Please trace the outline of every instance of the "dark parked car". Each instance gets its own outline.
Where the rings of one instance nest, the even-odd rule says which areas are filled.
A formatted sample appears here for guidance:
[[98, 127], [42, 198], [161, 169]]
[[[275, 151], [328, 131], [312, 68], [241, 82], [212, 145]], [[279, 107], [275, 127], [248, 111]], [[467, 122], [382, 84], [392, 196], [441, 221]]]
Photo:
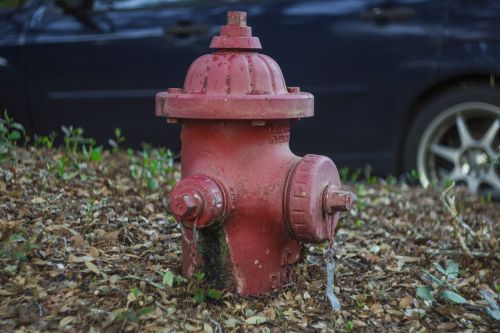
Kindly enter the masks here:
[[292, 134], [292, 148], [297, 153], [313, 152], [330, 156], [341, 166], [359, 167], [369, 163], [377, 174], [400, 173], [416, 167], [423, 184], [450, 178], [466, 184], [470, 190], [500, 188], [499, 166], [500, 124], [500, 89], [497, 82], [500, 72], [500, 0], [264, 0], [259, 1], [141, 0], [2, 0], [0, 12], [0, 104], [34, 133], [45, 134], [60, 128], [62, 124], [82, 126], [87, 134], [105, 142], [114, 127], [121, 127], [131, 145], [143, 141], [179, 149], [178, 126], [168, 125], [153, 115], [155, 92], [182, 85], [188, 67], [195, 58], [206, 53], [211, 39], [226, 20], [227, 10], [247, 10], [254, 35], [260, 37], [264, 53], [274, 58], [280, 65], [289, 86], [296, 86], [315, 95], [315, 117], [295, 123]]

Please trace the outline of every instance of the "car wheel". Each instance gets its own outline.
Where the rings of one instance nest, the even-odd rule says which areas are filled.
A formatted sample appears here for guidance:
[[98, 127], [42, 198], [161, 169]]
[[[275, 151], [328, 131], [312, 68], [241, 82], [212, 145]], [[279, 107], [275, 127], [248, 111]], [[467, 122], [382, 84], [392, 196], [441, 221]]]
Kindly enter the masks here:
[[500, 191], [500, 89], [484, 85], [474, 85], [461, 87], [448, 91], [431, 100], [422, 107], [411, 127], [406, 145], [405, 160], [405, 170], [417, 169], [421, 184], [425, 187], [431, 184], [441, 184], [445, 181], [452, 180], [459, 184], [465, 185], [471, 193], [491, 193], [498, 199]]

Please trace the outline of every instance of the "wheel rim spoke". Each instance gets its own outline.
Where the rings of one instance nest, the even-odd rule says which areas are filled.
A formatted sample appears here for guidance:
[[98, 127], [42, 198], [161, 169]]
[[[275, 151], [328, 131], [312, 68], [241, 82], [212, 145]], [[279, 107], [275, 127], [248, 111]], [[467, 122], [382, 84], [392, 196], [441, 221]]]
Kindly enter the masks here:
[[457, 149], [452, 148], [445, 146], [437, 144], [433, 144], [432, 146], [431, 144], [431, 152], [440, 157], [446, 160], [455, 164], [456, 166], [458, 163], [459, 153]]
[[462, 180], [464, 176], [460, 169], [461, 168], [456, 167], [448, 174], [448, 178], [455, 181]]
[[478, 177], [468, 176], [466, 179], [467, 186], [469, 191], [472, 193], [477, 193], [479, 186], [481, 182]]
[[500, 179], [494, 170], [494, 168], [490, 168], [489, 172], [488, 173], [484, 178], [484, 182], [488, 184], [492, 187], [497, 191], [500, 191]]
[[[481, 143], [484, 147], [488, 148], [491, 147], [497, 134], [500, 127], [500, 120], [496, 119], [488, 129], [481, 139]], [[495, 146], [494, 149], [496, 148]]]
[[470, 134], [470, 132], [464, 119], [462, 115], [458, 115], [456, 118], [456, 124], [462, 147], [470, 146], [474, 141], [474, 140]]

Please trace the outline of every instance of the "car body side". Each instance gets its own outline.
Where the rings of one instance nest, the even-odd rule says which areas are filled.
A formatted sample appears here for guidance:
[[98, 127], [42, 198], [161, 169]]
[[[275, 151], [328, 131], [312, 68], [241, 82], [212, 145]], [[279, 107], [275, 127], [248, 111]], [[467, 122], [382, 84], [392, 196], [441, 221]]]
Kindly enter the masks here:
[[[44, 22], [51, 1], [30, 0], [7, 18], [3, 16], [0, 28], [0, 104], [33, 133], [45, 134], [63, 124], [81, 126], [103, 143], [114, 126], [122, 127], [130, 145], [145, 141], [178, 149], [178, 128], [167, 126], [153, 116], [153, 96], [157, 90], [181, 86], [189, 65], [197, 56], [208, 52], [209, 39], [218, 32], [211, 27], [224, 22], [224, 13], [228, 10], [246, 10], [255, 35], [261, 38], [264, 53], [274, 58], [281, 67], [289, 86], [299, 86], [315, 95], [316, 117], [294, 123], [291, 146], [297, 154], [311, 152], [331, 156], [340, 166], [361, 167], [369, 163], [377, 174], [398, 173], [402, 171], [401, 157], [405, 148], [405, 137], [422, 104], [444, 91], [460, 84], [479, 81], [494, 84], [500, 72], [500, 4], [493, 0], [469, 1], [462, 0], [310, 1], [243, 1], [237, 4], [221, 1], [214, 5], [178, 5], [158, 11], [158, 18], [176, 27], [185, 22], [196, 22], [195, 28], [208, 28], [195, 39], [168, 36], [169, 27], [140, 25], [153, 12], [146, 10], [119, 10], [93, 13], [98, 28], [109, 25], [116, 30], [111, 32], [80, 30], [81, 23], [72, 18], [55, 16], [54, 21]], [[379, 8], [410, 8], [415, 15], [407, 20], [381, 21], [363, 19], [363, 15]], [[164, 30], [156, 37], [159, 28]], [[75, 29], [68, 33], [63, 29]]]

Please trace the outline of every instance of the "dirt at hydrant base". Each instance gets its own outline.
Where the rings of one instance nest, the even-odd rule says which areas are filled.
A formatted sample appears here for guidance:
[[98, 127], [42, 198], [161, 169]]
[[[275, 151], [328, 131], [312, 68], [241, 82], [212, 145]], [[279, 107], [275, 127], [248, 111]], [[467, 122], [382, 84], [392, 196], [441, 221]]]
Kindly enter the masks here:
[[[129, 157], [122, 153], [114, 154], [107, 152], [100, 163], [87, 163], [84, 177], [77, 176], [65, 180], [51, 172], [47, 165], [58, 159], [59, 150], [18, 149], [9, 160], [0, 165], [0, 332], [180, 332], [184, 331], [217, 332], [331, 332], [358, 332], [498, 331], [500, 322], [486, 312], [487, 303], [479, 293], [485, 290], [499, 299], [497, 287], [500, 283], [499, 264], [500, 204], [469, 195], [460, 189], [453, 189], [460, 219], [471, 228], [472, 234], [461, 228], [442, 203], [442, 189], [425, 189], [403, 185], [352, 185], [350, 189], [358, 194], [358, 202], [352, 212], [344, 214], [335, 238], [336, 261], [335, 292], [342, 306], [340, 313], [333, 312], [325, 295], [325, 245], [304, 246], [304, 259], [297, 267], [297, 282], [272, 295], [244, 298], [224, 291], [199, 303], [194, 300], [196, 294], [208, 292], [208, 287], [187, 282], [178, 277], [181, 270], [181, 229], [166, 213], [166, 196], [173, 181], [161, 183], [151, 190], [143, 180], [131, 178]], [[435, 300], [430, 302], [416, 296], [417, 287], [433, 284], [425, 270], [439, 279], [443, 276], [436, 268], [435, 263], [445, 267], [447, 259], [458, 263], [459, 273], [447, 288], [464, 297], [467, 303], [457, 304], [439, 296], [439, 287], [430, 288]], [[456, 232], [460, 232], [471, 257], [465, 255]]]

